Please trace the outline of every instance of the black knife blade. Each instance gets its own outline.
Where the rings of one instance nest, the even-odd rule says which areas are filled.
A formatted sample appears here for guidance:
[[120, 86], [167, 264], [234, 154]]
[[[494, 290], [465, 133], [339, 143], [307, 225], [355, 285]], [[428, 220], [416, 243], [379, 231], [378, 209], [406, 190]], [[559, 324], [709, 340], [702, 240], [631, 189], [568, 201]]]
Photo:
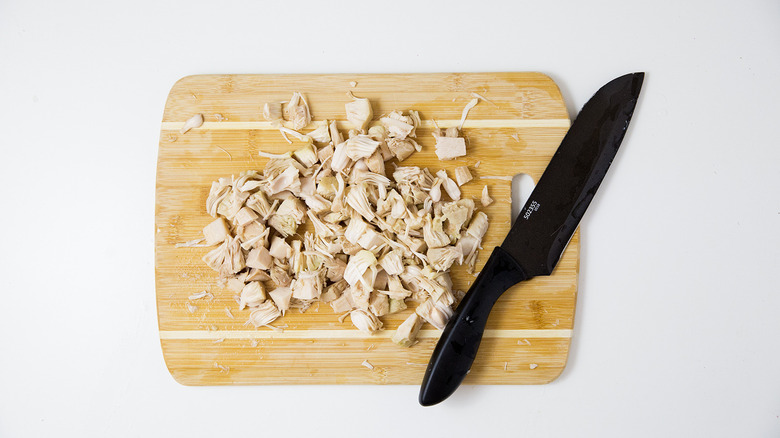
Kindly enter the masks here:
[[538, 276], [551, 274], [596, 192], [616, 154], [625, 134], [634, 111], [644, 78], [644, 73], [633, 73], [616, 78], [599, 89], [584, 106], [571, 126], [501, 246], [496, 247], [482, 270], [445, 328], [433, 352], [424, 376], [419, 397], [420, 405], [427, 406], [437, 404], [451, 395], [458, 387], [468, 372], [476, 356], [490, 311], [501, 294], [516, 283]]

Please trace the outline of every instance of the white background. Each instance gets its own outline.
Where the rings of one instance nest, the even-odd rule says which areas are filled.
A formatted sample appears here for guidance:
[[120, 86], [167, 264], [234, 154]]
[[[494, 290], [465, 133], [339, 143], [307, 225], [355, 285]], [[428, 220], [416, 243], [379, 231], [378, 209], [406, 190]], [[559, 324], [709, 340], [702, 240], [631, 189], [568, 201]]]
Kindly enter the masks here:
[[[697, 1], [457, 2], [197, 1], [19, 1], [0, 0], [0, 231], [0, 436], [428, 436], [638, 436], [775, 437], [780, 435], [780, 128], [780, 3], [773, 1]], [[153, 231], [156, 152], [163, 108], [169, 88], [182, 76], [201, 73], [530, 71], [546, 72], [558, 82], [573, 116], [599, 86], [624, 72], [647, 71], [645, 87], [623, 148], [583, 223], [580, 286], [571, 356], [566, 370], [556, 382], [542, 386], [464, 387], [443, 404], [430, 409], [417, 406], [417, 386], [184, 387], [174, 382], [165, 368], [157, 335], [153, 263]]]

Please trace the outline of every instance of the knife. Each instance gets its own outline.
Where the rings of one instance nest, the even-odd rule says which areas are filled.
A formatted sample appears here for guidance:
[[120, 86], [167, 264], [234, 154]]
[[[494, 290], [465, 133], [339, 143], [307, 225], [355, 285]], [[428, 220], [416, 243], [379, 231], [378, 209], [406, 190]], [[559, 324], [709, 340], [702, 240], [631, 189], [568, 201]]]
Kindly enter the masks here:
[[635, 108], [645, 73], [633, 73], [616, 78], [599, 89], [583, 107], [568, 131], [502, 244], [494, 249], [487, 262], [446, 326], [433, 352], [424, 376], [418, 400], [422, 406], [431, 406], [444, 400], [456, 390], [468, 372], [476, 356], [491, 308], [503, 292], [517, 283], [539, 276], [552, 274], [557, 263], [596, 192], [617, 152], [625, 134]]

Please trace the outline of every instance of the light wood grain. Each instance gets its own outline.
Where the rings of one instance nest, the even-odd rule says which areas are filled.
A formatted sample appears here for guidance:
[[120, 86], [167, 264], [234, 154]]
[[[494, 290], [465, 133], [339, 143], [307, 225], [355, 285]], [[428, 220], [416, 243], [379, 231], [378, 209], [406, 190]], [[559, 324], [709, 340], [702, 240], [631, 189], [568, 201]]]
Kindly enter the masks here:
[[[492, 220], [476, 267], [479, 271], [494, 246], [501, 243], [511, 224], [511, 177], [523, 172], [538, 180], [570, 124], [558, 87], [548, 77], [537, 73], [466, 73], [456, 74], [364, 75], [209, 75], [184, 77], [173, 86], [166, 104], [159, 144], [155, 219], [156, 285], [160, 337], [166, 364], [177, 382], [189, 385], [262, 384], [419, 384], [439, 332], [425, 324], [419, 344], [403, 349], [389, 341], [390, 334], [413, 309], [383, 318], [386, 330], [372, 337], [355, 331], [348, 320], [340, 324], [328, 305], [315, 305], [304, 314], [293, 310], [276, 322], [286, 327], [283, 333], [245, 327], [248, 311], [239, 311], [232, 293], [215, 286], [216, 275], [200, 261], [207, 248], [175, 248], [175, 244], [199, 238], [202, 227], [213, 219], [203, 211], [210, 184], [214, 179], [252, 169], [261, 170], [267, 160], [258, 156], [258, 151], [281, 153], [299, 146], [287, 144], [276, 129], [262, 119], [261, 109], [264, 102], [288, 100], [293, 91], [302, 91], [310, 104], [314, 120], [310, 129], [325, 120], [343, 120], [347, 91], [371, 99], [376, 118], [395, 109], [416, 109], [425, 121], [418, 134], [423, 150], [403, 163], [437, 169], [468, 165], [476, 178], [462, 188], [464, 196], [478, 198], [485, 184], [496, 202], [484, 210]], [[576, 303], [579, 245], [579, 233], [575, 234], [552, 276], [534, 279], [512, 288], [501, 297], [488, 322], [488, 330], [471, 373], [466, 377], [466, 384], [537, 384], [551, 381], [560, 374], [566, 364]], [[468, 140], [469, 156], [449, 162], [439, 161], [433, 153], [432, 120], [443, 127], [456, 125], [473, 91], [489, 99], [472, 109], [463, 131]], [[455, 289], [467, 290], [475, 278], [460, 267], [453, 268], [452, 276]], [[207, 119], [203, 126], [182, 135], [178, 132], [184, 121], [199, 112]], [[189, 294], [208, 289], [215, 298], [191, 301], [198, 309], [192, 314], [187, 308]], [[373, 371], [361, 365], [365, 359], [374, 366]], [[341, 128], [349, 129], [348, 121], [340, 121]], [[236, 319], [228, 317], [226, 307]], [[348, 83], [358, 81], [354, 89]]]

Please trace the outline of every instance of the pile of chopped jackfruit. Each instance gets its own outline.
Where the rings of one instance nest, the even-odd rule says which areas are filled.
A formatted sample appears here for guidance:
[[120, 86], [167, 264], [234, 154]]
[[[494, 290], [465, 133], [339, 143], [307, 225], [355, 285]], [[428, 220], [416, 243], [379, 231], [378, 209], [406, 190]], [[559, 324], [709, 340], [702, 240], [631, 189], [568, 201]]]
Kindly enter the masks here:
[[[207, 246], [216, 246], [202, 258], [219, 275], [220, 283], [236, 293], [240, 309], [250, 308], [249, 322], [257, 327], [267, 326], [291, 308], [307, 309], [315, 301], [329, 304], [335, 312], [349, 317], [356, 328], [369, 334], [382, 329], [382, 317], [402, 310], [413, 303], [417, 308], [398, 328], [392, 340], [403, 347], [412, 345], [424, 321], [442, 330], [453, 313], [459, 291], [453, 291], [449, 270], [454, 263], [468, 265], [471, 273], [488, 225], [487, 214], [478, 211], [473, 199], [462, 198], [459, 186], [473, 179], [466, 165], [455, 169], [453, 181], [444, 169], [434, 172], [426, 168], [397, 165], [421, 148], [415, 140], [421, 121], [417, 111], [392, 111], [370, 127], [373, 114], [369, 99], [353, 98], [345, 107], [347, 120], [355, 127], [344, 137], [332, 120], [305, 134], [300, 131], [312, 123], [307, 101], [297, 92], [285, 106], [279, 102], [265, 104], [263, 115], [276, 124], [287, 141], [290, 135], [305, 143], [303, 147], [283, 155], [262, 154], [270, 159], [262, 171], [249, 171], [213, 182], [205, 209], [215, 220], [202, 229]], [[439, 159], [450, 159], [465, 155], [465, 142], [455, 127], [435, 134]], [[482, 203], [492, 203], [485, 190]], [[300, 232], [308, 220], [311, 231]]]

